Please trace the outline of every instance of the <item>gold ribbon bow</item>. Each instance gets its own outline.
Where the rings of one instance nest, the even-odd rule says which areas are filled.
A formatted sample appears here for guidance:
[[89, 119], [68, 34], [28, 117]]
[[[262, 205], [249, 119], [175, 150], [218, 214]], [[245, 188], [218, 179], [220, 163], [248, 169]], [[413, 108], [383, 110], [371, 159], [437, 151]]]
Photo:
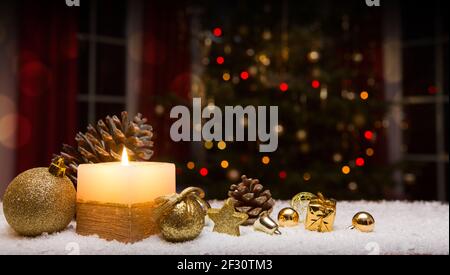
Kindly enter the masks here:
[[156, 221], [160, 219], [164, 214], [172, 209], [177, 204], [184, 200], [188, 199], [192, 199], [198, 202], [202, 207], [205, 211], [205, 215], [208, 208], [210, 208], [209, 204], [203, 199], [205, 196], [205, 192], [200, 188], [194, 187], [190, 187], [185, 189], [179, 194], [176, 193], [169, 195], [162, 196], [155, 199], [156, 206], [154, 211], [153, 218]]
[[336, 210], [336, 201], [331, 199], [325, 199], [321, 193], [318, 193], [317, 197], [312, 199], [311, 200], [308, 207], [307, 220], [306, 218], [305, 226], [308, 230], [323, 232], [329, 232], [333, 230], [333, 227]]

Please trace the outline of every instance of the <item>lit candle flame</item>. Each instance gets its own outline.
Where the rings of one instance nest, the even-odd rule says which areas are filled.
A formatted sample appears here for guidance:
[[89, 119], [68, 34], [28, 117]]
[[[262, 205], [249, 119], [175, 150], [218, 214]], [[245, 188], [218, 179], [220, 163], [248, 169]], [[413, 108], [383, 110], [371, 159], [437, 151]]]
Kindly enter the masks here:
[[125, 166], [128, 166], [129, 165], [129, 161], [127, 152], [126, 147], [123, 148], [122, 159], [121, 164]]

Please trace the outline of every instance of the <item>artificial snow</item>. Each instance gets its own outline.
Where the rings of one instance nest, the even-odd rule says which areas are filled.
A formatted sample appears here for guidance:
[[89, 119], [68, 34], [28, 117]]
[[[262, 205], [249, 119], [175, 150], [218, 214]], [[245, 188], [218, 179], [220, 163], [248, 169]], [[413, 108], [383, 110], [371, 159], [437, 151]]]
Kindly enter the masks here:
[[[209, 221], [200, 236], [191, 242], [173, 244], [165, 241], [156, 235], [134, 244], [124, 244], [114, 241], [105, 241], [94, 236], [90, 237], [79, 236], [75, 232], [76, 223], [72, 222], [68, 229], [62, 232], [53, 234], [47, 234], [34, 238], [21, 237], [10, 228], [3, 215], [3, 208], [0, 202], [0, 254], [65, 254], [69, 255], [90, 254], [197, 254], [205, 255], [223, 254], [259, 254], [360, 254], [367, 255], [390, 254], [410, 254], [414, 255], [429, 254], [449, 254], [449, 205], [435, 202], [338, 202], [334, 231], [330, 233], [318, 233], [305, 230], [303, 224], [292, 228], [281, 228], [282, 236], [272, 236], [257, 232], [250, 227], [241, 227], [241, 237], [235, 237], [212, 232], [213, 223]], [[367, 211], [373, 215], [376, 221], [375, 231], [371, 233], [364, 233], [348, 229], [353, 215], [360, 211]], [[288, 201], [278, 201], [272, 215], [274, 219], [280, 209], [288, 206]], [[213, 207], [220, 207], [222, 202], [211, 202]]]

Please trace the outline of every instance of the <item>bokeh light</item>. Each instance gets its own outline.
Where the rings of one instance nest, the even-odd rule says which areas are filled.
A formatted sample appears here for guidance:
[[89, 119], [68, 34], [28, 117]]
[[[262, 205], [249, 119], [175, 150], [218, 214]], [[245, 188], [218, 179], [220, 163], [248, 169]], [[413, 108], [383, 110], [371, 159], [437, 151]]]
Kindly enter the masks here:
[[209, 150], [213, 148], [214, 145], [212, 141], [206, 141], [204, 144], [205, 149]]
[[222, 29], [218, 27], [217, 27], [213, 29], [213, 35], [217, 37], [221, 37], [223, 33]]
[[219, 150], [225, 150], [227, 145], [226, 144], [224, 141], [221, 141], [217, 143], [217, 146]]
[[311, 85], [314, 89], [318, 89], [320, 86], [320, 82], [317, 80], [313, 80], [311, 84]]
[[244, 72], [241, 72], [240, 76], [242, 80], [247, 80], [249, 77], [249, 73], [246, 71], [242, 71]]
[[229, 167], [229, 162], [227, 160], [223, 160], [222, 162], [221, 160], [221, 166], [224, 170], [225, 169]]
[[191, 161], [186, 164], [188, 165], [186, 165], [189, 170], [193, 170], [195, 167], [195, 163]]
[[358, 157], [355, 161], [356, 166], [361, 167], [365, 165], [365, 161], [364, 158], [359, 157], [359, 159]]
[[207, 176], [209, 172], [207, 168], [201, 168], [199, 172], [201, 176], [206, 177]]
[[228, 73], [224, 73], [222, 76], [223, 80], [225, 81], [229, 81], [231, 79], [231, 75]]
[[341, 170], [343, 174], [347, 175], [350, 174], [351, 170], [351, 169], [350, 167], [346, 165], [347, 166], [343, 166]]
[[280, 84], [279, 88], [281, 92], [285, 92], [288, 91], [289, 87], [290, 86], [286, 83], [284, 82]]
[[362, 91], [360, 94], [360, 98], [365, 101], [366, 99], [367, 101], [369, 97], [369, 93], [366, 91]]
[[264, 165], [268, 165], [270, 162], [270, 157], [268, 156], [263, 156], [261, 160], [261, 161]]
[[280, 171], [279, 173], [279, 177], [281, 180], [285, 180], [287, 177], [287, 172], [285, 171]]

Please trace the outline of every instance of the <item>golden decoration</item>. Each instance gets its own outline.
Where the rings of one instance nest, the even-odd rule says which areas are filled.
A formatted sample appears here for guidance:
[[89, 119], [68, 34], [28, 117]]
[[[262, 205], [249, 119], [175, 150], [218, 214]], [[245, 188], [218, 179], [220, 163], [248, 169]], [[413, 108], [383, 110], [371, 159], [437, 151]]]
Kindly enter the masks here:
[[278, 215], [278, 222], [281, 227], [291, 227], [295, 226], [299, 224], [299, 216], [298, 212], [294, 209], [290, 207], [286, 208], [281, 209]]
[[316, 197], [317, 196], [309, 192], [301, 192], [293, 197], [290, 204], [292, 208], [298, 212], [299, 216], [299, 221], [300, 223], [304, 222], [306, 215], [308, 206], [311, 199]]
[[267, 211], [264, 211], [255, 222], [253, 226], [256, 231], [260, 231], [266, 233], [270, 235], [276, 234], [277, 235], [281, 235], [281, 232], [278, 230], [279, 226], [269, 215]]
[[36, 168], [28, 170], [20, 174], [11, 182], [6, 191], [3, 200], [3, 208], [5, 217], [10, 226], [18, 233], [25, 236], [38, 236], [45, 232], [50, 233], [57, 232], [65, 229], [72, 220], [75, 214], [76, 206], [76, 191], [71, 181], [65, 174], [65, 167], [63, 159], [57, 158], [49, 168]]
[[375, 226], [375, 220], [371, 214], [367, 212], [359, 212], [353, 217], [352, 222], [351, 230], [356, 228], [356, 229], [362, 232], [368, 233], [373, 231]]
[[324, 198], [324, 196], [319, 192], [316, 198], [312, 198], [309, 204], [306, 218], [305, 223], [305, 228], [311, 231], [326, 232], [330, 232], [333, 230], [333, 226], [336, 214], [336, 201], [331, 199], [329, 200]]
[[234, 205], [231, 199], [226, 200], [226, 201], [221, 209], [208, 209], [208, 215], [210, 219], [214, 222], [214, 226], [213, 231], [215, 232], [227, 234], [235, 236], [240, 236], [240, 232], [239, 227], [241, 225], [248, 219], [248, 215], [245, 213], [240, 213], [235, 211]]
[[182, 242], [192, 240], [198, 237], [202, 231], [205, 223], [205, 217], [209, 204], [203, 200], [205, 194], [202, 189], [194, 187], [189, 187], [181, 192], [180, 194], [174, 194], [160, 197], [155, 200], [156, 206], [154, 214], [154, 218], [157, 222], [163, 238], [168, 241], [173, 242]]

